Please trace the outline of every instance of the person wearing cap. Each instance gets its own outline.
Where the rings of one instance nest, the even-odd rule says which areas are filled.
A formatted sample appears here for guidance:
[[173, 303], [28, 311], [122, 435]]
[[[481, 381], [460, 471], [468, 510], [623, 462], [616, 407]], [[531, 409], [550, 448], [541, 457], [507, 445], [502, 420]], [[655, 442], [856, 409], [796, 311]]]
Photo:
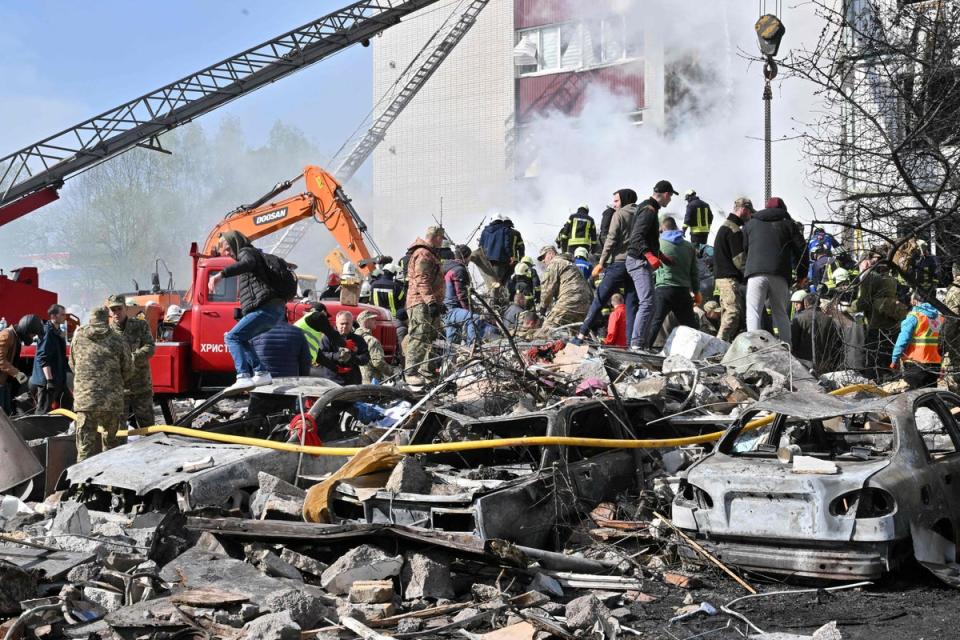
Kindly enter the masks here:
[[19, 370], [16, 365], [19, 359], [22, 344], [29, 344], [39, 335], [43, 333], [43, 324], [39, 317], [33, 314], [29, 314], [24, 316], [15, 324], [0, 330], [0, 406], [7, 415], [12, 413], [14, 392], [17, 387], [27, 385], [29, 377], [25, 372]]
[[695, 190], [690, 189], [685, 192], [686, 210], [683, 226], [683, 232], [690, 231], [690, 242], [696, 245], [703, 245], [707, 244], [709, 234], [713, 221], [714, 216], [709, 205], [699, 197]]
[[393, 369], [386, 359], [383, 347], [379, 340], [371, 333], [377, 321], [377, 313], [369, 309], [360, 313], [357, 319], [358, 327], [355, 333], [365, 341], [369, 358], [368, 362], [360, 367], [363, 384], [378, 384], [394, 375]]
[[836, 322], [820, 309], [820, 297], [814, 293], [806, 293], [801, 290], [802, 296], [801, 309], [791, 320], [791, 351], [795, 357], [810, 362], [818, 375], [838, 370], [844, 366], [845, 358], [844, 345], [840, 330]]
[[478, 340], [477, 319], [471, 310], [471, 304], [469, 298], [469, 293], [472, 287], [469, 273], [467, 267], [471, 253], [470, 248], [464, 245], [458, 245], [454, 251], [454, 259], [447, 261], [443, 263], [444, 276], [444, 299], [445, 315], [443, 320], [446, 340], [450, 344], [457, 342], [464, 342], [469, 345], [475, 344]]
[[624, 188], [613, 193], [614, 211], [600, 257], [591, 274], [594, 278], [602, 272], [603, 276], [597, 287], [588, 311], [579, 329], [577, 339], [582, 340], [586, 338], [614, 293], [623, 290], [626, 308], [627, 334], [629, 341], [637, 306], [636, 293], [633, 282], [627, 271], [626, 263], [628, 242], [633, 220], [638, 208], [637, 202], [638, 196], [634, 190]]
[[444, 282], [441, 264], [436, 253], [445, 235], [443, 228], [438, 226], [429, 226], [423, 238], [418, 238], [408, 247], [407, 277], [408, 287], [406, 305], [408, 317], [408, 328], [405, 366], [408, 372], [408, 381], [412, 384], [420, 384], [434, 380], [436, 376], [436, 367], [432, 355], [433, 342], [438, 337], [440, 329], [440, 319], [443, 312]]
[[655, 279], [654, 274], [664, 263], [669, 264], [672, 260], [661, 253], [659, 211], [670, 203], [673, 195], [679, 195], [668, 180], [660, 180], [655, 185], [651, 197], [641, 203], [632, 221], [627, 243], [626, 268], [631, 279], [636, 298], [637, 308], [631, 331], [628, 318], [628, 340], [631, 350], [649, 347], [651, 335], [656, 336], [656, 330], [652, 330], [652, 323], [655, 305]]
[[732, 342], [734, 338], [742, 329], [744, 318], [744, 299], [742, 290], [745, 280], [743, 271], [746, 263], [746, 255], [743, 245], [742, 227], [750, 218], [754, 212], [754, 206], [749, 198], [740, 196], [734, 201], [733, 210], [721, 224], [714, 239], [715, 290], [719, 298], [721, 318], [717, 336], [727, 342]]
[[719, 325], [721, 318], [721, 308], [719, 303], [713, 300], [709, 300], [702, 305], [704, 306], [697, 305], [693, 308], [699, 322], [699, 330], [710, 335], [717, 336]]
[[960, 308], [960, 262], [955, 262], [952, 267], [952, 273], [953, 279], [946, 291], [944, 302], [945, 306], [951, 311], [950, 315], [945, 316], [941, 334], [942, 338], [943, 357], [941, 369], [943, 376], [943, 384], [950, 391], [956, 393], [960, 390], [960, 372], [953, 370], [960, 362]]
[[545, 334], [553, 329], [581, 321], [591, 304], [591, 291], [579, 271], [573, 264], [561, 257], [555, 246], [547, 245], [540, 249], [537, 259], [545, 264], [546, 268], [543, 280], [540, 313], [544, 318], [540, 331]]
[[114, 294], [107, 299], [111, 327], [120, 334], [127, 345], [132, 357], [132, 373], [124, 392], [125, 413], [134, 415], [138, 428], [144, 428], [156, 424], [154, 408], [150, 361], [155, 351], [155, 343], [148, 323], [133, 316], [136, 310], [127, 306], [125, 296], [121, 294]]
[[66, 339], [62, 327], [66, 321], [66, 309], [62, 305], [54, 304], [49, 307], [43, 333], [36, 350], [30, 381], [31, 390], [36, 390], [37, 400], [37, 413], [44, 414], [56, 408], [68, 408], [72, 406], [70, 392], [67, 386], [67, 374], [69, 370], [67, 359]]
[[746, 259], [744, 274], [747, 281], [746, 314], [748, 332], [762, 329], [762, 320], [766, 306], [770, 307], [774, 328], [780, 340], [789, 344], [791, 327], [788, 309], [790, 294], [790, 284], [805, 253], [806, 245], [783, 200], [778, 197], [771, 197], [767, 202], [767, 207], [753, 215], [743, 227], [743, 236]]
[[583, 203], [568, 218], [558, 235], [556, 241], [556, 245], [562, 253], [566, 254], [582, 247], [589, 253], [598, 253], [599, 247], [596, 225], [593, 218], [589, 214], [589, 206]]
[[74, 408], [76, 412], [76, 441], [78, 462], [98, 453], [118, 446], [121, 442], [116, 435], [126, 409], [124, 389], [128, 387], [133, 377], [134, 360], [124, 337], [109, 325], [110, 313], [106, 307], [98, 307], [93, 310], [89, 322], [76, 331], [71, 343], [69, 361], [74, 374]]

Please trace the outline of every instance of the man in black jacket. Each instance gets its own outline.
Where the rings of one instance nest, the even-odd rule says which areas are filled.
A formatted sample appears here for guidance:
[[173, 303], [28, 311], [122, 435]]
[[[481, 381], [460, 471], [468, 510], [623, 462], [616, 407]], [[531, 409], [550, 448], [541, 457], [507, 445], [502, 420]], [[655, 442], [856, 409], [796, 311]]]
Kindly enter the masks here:
[[72, 408], [71, 394], [67, 386], [67, 373], [69, 369], [66, 340], [60, 328], [66, 321], [66, 309], [61, 305], [55, 304], [48, 308], [48, 319], [44, 324], [44, 333], [37, 347], [32, 374], [30, 380], [30, 388], [37, 392], [37, 413], [45, 414], [58, 407]]
[[819, 374], [835, 371], [844, 364], [844, 346], [838, 327], [831, 317], [821, 311], [819, 307], [819, 296], [809, 292], [803, 299], [803, 310], [792, 319], [791, 338], [792, 353], [795, 357], [812, 362], [815, 371]]
[[626, 269], [633, 282], [637, 298], [637, 309], [633, 322], [632, 332], [627, 330], [631, 349], [645, 348], [649, 346], [649, 332], [654, 310], [654, 272], [664, 262], [671, 263], [670, 259], [663, 256], [660, 250], [660, 232], [659, 210], [669, 204], [673, 195], [679, 195], [668, 180], [660, 180], [654, 187], [652, 196], [639, 204], [637, 211], [632, 220], [632, 225], [627, 244], [626, 259]]
[[285, 316], [285, 301], [279, 297], [266, 280], [266, 265], [262, 255], [243, 234], [237, 231], [226, 231], [219, 236], [219, 255], [234, 258], [235, 262], [209, 278], [208, 291], [214, 291], [221, 279], [239, 276], [238, 292], [242, 315], [240, 321], [224, 336], [224, 341], [233, 359], [237, 375], [236, 381], [229, 389], [234, 391], [245, 390], [272, 383], [271, 374], [261, 362], [250, 341], [256, 336], [269, 330]]
[[721, 321], [717, 336], [724, 341], [731, 342], [739, 331], [744, 317], [744, 308], [741, 287], [744, 280], [743, 272], [746, 260], [743, 244], [742, 226], [747, 222], [755, 211], [750, 198], [740, 197], [734, 202], [733, 211], [722, 224], [718, 230], [714, 240], [714, 249], [715, 287], [719, 294], [721, 313]]
[[782, 199], [773, 196], [767, 202], [767, 208], [756, 213], [743, 228], [744, 248], [747, 256], [744, 274], [747, 280], [746, 312], [748, 332], [762, 329], [762, 319], [766, 306], [770, 306], [774, 327], [780, 340], [791, 344], [791, 327], [788, 309], [790, 293], [790, 284], [805, 250], [805, 243], [794, 221], [790, 216]]
[[362, 384], [362, 374], [360, 367], [368, 364], [370, 359], [368, 347], [364, 339], [353, 331], [354, 318], [351, 312], [344, 310], [338, 313], [336, 317], [336, 328], [341, 338], [337, 341], [326, 335], [322, 339], [318, 361], [329, 370], [329, 378], [341, 384]]

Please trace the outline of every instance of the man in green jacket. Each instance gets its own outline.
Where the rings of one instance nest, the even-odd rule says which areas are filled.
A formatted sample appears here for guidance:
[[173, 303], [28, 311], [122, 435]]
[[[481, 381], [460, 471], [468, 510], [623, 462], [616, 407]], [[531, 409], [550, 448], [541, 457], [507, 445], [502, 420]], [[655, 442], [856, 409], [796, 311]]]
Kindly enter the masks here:
[[699, 330], [699, 323], [693, 308], [694, 297], [699, 298], [699, 278], [696, 248], [684, 238], [674, 218], [668, 216], [661, 219], [660, 252], [669, 258], [654, 272], [656, 277], [654, 311], [649, 330], [647, 344], [653, 345], [667, 315], [672, 311], [679, 324]]

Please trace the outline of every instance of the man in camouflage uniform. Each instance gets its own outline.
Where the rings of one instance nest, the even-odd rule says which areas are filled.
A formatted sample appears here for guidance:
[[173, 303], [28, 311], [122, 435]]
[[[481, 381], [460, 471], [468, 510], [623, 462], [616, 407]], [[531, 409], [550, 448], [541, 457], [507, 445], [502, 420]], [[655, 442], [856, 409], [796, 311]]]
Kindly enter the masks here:
[[355, 332], [366, 342], [369, 354], [369, 362], [361, 367], [362, 380], [364, 384], [371, 384], [375, 380], [379, 383], [393, 375], [393, 370], [391, 366], [386, 360], [384, 351], [381, 343], [371, 332], [377, 316], [376, 312], [367, 309], [358, 316], [359, 329]]
[[592, 295], [590, 289], [578, 268], [564, 258], [560, 257], [556, 248], [549, 244], [541, 249], [538, 259], [546, 265], [546, 271], [542, 282], [541, 305], [541, 315], [545, 316], [541, 328], [541, 333], [548, 333], [550, 329], [569, 324], [582, 322], [590, 306]]
[[[947, 389], [955, 393], [960, 392], [960, 374], [950, 370], [960, 365], [960, 322], [954, 316], [945, 316], [945, 320], [941, 335], [943, 356], [942, 363], [942, 370], [945, 374], [943, 380]], [[954, 315], [960, 315], [960, 263], [955, 263], [952, 268], [953, 279], [946, 293], [944, 303]]]
[[432, 360], [433, 341], [440, 335], [440, 319], [443, 309], [443, 275], [437, 252], [444, 238], [444, 230], [438, 226], [430, 226], [423, 239], [417, 238], [408, 248], [407, 278], [408, 286], [406, 306], [408, 317], [408, 327], [407, 344], [404, 349], [406, 355], [407, 381], [411, 384], [419, 384], [433, 381], [436, 377], [436, 362]]
[[119, 333], [127, 345], [132, 357], [132, 375], [125, 389], [124, 414], [134, 413], [138, 427], [143, 428], [155, 424], [152, 384], [150, 366], [150, 360], [155, 350], [155, 343], [147, 322], [133, 317], [131, 313], [135, 309], [128, 309], [124, 294], [109, 296], [108, 303], [112, 328]]
[[131, 378], [133, 366], [130, 351], [122, 337], [109, 326], [109, 313], [107, 307], [99, 307], [93, 310], [89, 323], [76, 331], [71, 345], [70, 365], [74, 373], [74, 407], [77, 414], [76, 423], [77, 457], [79, 461], [121, 444], [116, 435], [123, 416], [124, 404], [123, 390]]

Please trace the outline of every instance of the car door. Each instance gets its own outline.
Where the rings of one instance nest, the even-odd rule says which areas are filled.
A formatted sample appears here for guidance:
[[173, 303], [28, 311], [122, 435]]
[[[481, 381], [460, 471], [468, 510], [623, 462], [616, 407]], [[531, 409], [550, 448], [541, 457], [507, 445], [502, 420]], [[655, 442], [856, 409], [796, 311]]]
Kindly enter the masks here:
[[934, 392], [916, 399], [913, 409], [916, 429], [925, 454], [926, 462], [925, 468], [917, 477], [917, 487], [919, 491], [920, 505], [919, 517], [914, 519], [916, 524], [932, 529], [953, 540], [958, 540], [957, 518], [960, 513], [960, 431], [955, 414], [960, 413], [960, 400], [951, 394]]

